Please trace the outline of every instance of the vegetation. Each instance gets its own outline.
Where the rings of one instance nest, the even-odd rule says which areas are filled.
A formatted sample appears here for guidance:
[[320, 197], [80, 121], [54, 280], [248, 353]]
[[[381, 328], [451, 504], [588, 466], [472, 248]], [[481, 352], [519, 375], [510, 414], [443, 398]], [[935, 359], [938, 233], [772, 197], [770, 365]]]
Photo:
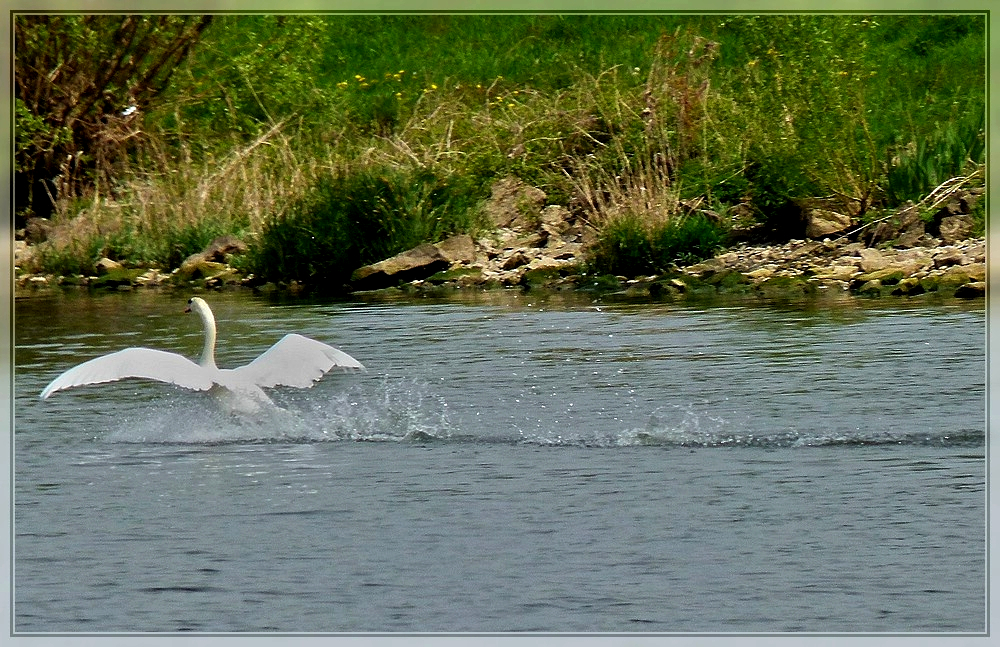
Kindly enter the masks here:
[[99, 193], [117, 175], [116, 163], [129, 151], [129, 140], [136, 134], [135, 111], [155, 102], [167, 87], [176, 68], [210, 22], [210, 17], [184, 16], [65, 16], [17, 15], [14, 20], [15, 41], [16, 129], [15, 177], [18, 183], [17, 204], [47, 216], [57, 199], [78, 194], [83, 187]]
[[971, 173], [985, 161], [985, 16], [953, 15], [464, 16], [362, 15], [172, 17], [15, 15], [17, 219], [50, 214], [56, 227], [35, 258], [40, 271], [85, 273], [101, 255], [137, 266], [174, 267], [218, 234], [232, 233], [251, 243], [243, 268], [268, 279], [342, 284], [353, 269], [419, 243], [485, 227], [480, 208], [495, 180], [512, 175], [544, 190], [549, 204], [563, 204], [599, 229], [590, 262], [597, 271], [637, 275], [710, 256], [722, 245], [734, 211], [784, 237], [798, 198], [842, 196], [871, 214], [923, 196], [950, 177]]
[[258, 243], [250, 254], [249, 265], [265, 280], [293, 280], [339, 288], [352, 271], [372, 259], [383, 259], [428, 240], [439, 240], [452, 233], [472, 230], [476, 227], [474, 198], [461, 177], [441, 178], [426, 169], [406, 173], [389, 165], [379, 168], [367, 167], [320, 179], [311, 191], [282, 214], [266, 222]]

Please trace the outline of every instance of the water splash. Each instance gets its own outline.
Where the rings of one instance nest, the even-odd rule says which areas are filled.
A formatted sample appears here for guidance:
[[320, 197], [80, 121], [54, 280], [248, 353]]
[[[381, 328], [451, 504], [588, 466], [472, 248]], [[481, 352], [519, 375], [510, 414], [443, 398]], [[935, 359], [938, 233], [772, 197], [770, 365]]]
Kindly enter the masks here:
[[642, 427], [628, 427], [618, 430], [610, 429], [602, 433], [576, 433], [565, 430], [548, 433], [533, 433], [519, 432], [518, 444], [545, 446], [612, 447], [639, 447], [643, 446], [697, 448], [751, 447], [756, 448], [796, 448], [842, 446], [899, 445], [981, 447], [986, 439], [982, 430], [969, 429], [946, 433], [937, 433], [925, 431], [900, 433], [862, 429], [838, 430], [801, 430], [793, 429], [777, 430], [756, 430], [748, 417], [735, 414], [721, 415], [713, 411], [709, 403], [664, 406], [655, 409]]
[[696, 448], [800, 448], [834, 446], [902, 445], [982, 447], [986, 438], [983, 430], [967, 429], [946, 433], [877, 431], [869, 429], [828, 430], [806, 429], [757, 429], [749, 417], [734, 413], [721, 414], [708, 402], [659, 407], [650, 413], [642, 426], [631, 426], [617, 418], [598, 430], [587, 431], [585, 425], [560, 424], [557, 429], [517, 429], [513, 436], [488, 429], [461, 429], [450, 419], [448, 403], [421, 380], [384, 377], [364, 382], [276, 394], [275, 401], [284, 407], [260, 418], [237, 418], [209, 406], [196, 394], [185, 394], [129, 416], [102, 437], [108, 442], [206, 444], [237, 443], [304, 443], [343, 441], [428, 443], [432, 442], [609, 448], [646, 446]]
[[733, 421], [705, 411], [700, 411], [691, 405], [657, 409], [651, 414], [645, 428], [629, 430], [621, 435], [620, 444], [692, 447], [753, 447], [764, 448], [885, 445], [981, 446], [985, 437], [983, 431], [965, 430], [945, 434], [926, 431], [898, 433], [860, 428], [845, 430], [788, 429], [784, 430], [755, 430], [748, 419]]
[[281, 408], [252, 417], [230, 415], [211, 405], [203, 394], [179, 394], [173, 400], [159, 401], [155, 406], [139, 410], [121, 421], [102, 437], [107, 442], [205, 444], [238, 443], [354, 441], [426, 442], [449, 438], [452, 434], [446, 402], [432, 394], [426, 384], [414, 380], [383, 378], [346, 386], [338, 385], [310, 390], [272, 394]]

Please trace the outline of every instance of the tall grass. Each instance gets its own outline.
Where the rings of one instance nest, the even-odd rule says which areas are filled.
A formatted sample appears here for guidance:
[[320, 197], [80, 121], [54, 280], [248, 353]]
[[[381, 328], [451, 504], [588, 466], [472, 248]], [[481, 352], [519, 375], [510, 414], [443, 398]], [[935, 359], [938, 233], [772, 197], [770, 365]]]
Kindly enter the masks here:
[[[145, 138], [112, 194], [62, 200], [54, 237], [39, 257], [42, 269], [85, 268], [101, 255], [168, 268], [219, 233], [236, 233], [252, 242], [248, 266], [261, 277], [338, 282], [354, 267], [420, 242], [483, 226], [477, 207], [497, 179], [512, 175], [544, 190], [549, 203], [564, 205], [606, 232], [595, 260], [617, 249], [636, 272], [706, 255], [719, 245], [724, 226], [689, 213], [695, 201], [720, 213], [740, 203], [780, 237], [799, 198], [841, 194], [869, 208], [888, 207], [932, 189], [943, 176], [961, 172], [965, 162], [983, 162], [985, 27], [983, 16], [330, 16], [223, 16], [212, 24], [200, 49], [177, 75], [165, 102], [146, 113]], [[616, 273], [615, 262], [593, 261]]]
[[957, 121], [949, 123], [929, 137], [911, 143], [893, 159], [889, 161], [886, 182], [886, 189], [889, 201], [894, 204], [900, 204], [908, 200], [919, 201], [929, 190], [985, 161], [984, 112], [972, 112]]
[[340, 290], [358, 266], [386, 258], [421, 243], [438, 241], [453, 233], [472, 231], [483, 224], [477, 209], [481, 196], [475, 187], [459, 177], [440, 177], [429, 171], [380, 165], [349, 169], [342, 174], [333, 174], [319, 178], [312, 188], [282, 213], [266, 220], [246, 266], [264, 280], [294, 280], [309, 283], [333, 291]]
[[266, 218], [284, 208], [285, 203], [303, 194], [330, 160], [315, 149], [305, 156], [294, 134], [278, 124], [247, 145], [233, 146], [225, 157], [218, 159], [211, 156], [196, 161], [185, 149], [175, 150], [163, 145], [163, 137], [151, 137], [132, 163], [114, 196], [95, 195], [86, 200], [60, 200], [49, 239], [39, 246], [34, 269], [63, 274], [91, 274], [98, 258], [106, 257], [137, 267], [175, 268], [189, 255], [202, 250], [214, 238], [227, 233], [242, 237], [259, 230]]

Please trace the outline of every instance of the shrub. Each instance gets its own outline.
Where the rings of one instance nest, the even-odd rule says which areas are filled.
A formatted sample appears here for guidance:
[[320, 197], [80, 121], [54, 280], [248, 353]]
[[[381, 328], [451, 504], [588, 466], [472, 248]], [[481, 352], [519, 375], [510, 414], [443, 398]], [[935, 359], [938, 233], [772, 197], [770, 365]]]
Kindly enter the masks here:
[[251, 249], [248, 268], [264, 280], [295, 280], [308, 283], [329, 291], [340, 291], [357, 267], [386, 258], [424, 242], [438, 241], [453, 233], [474, 231], [481, 225], [478, 207], [481, 198], [476, 187], [455, 177], [440, 177], [427, 170], [408, 170], [385, 166], [361, 168], [344, 174], [320, 178], [312, 190], [283, 213], [267, 222]]
[[594, 273], [630, 276], [647, 275], [666, 272], [672, 264], [690, 264], [709, 258], [724, 245], [725, 236], [720, 227], [701, 214], [673, 218], [664, 223], [649, 226], [640, 217], [630, 214], [608, 222], [601, 231], [588, 259], [589, 270]]
[[599, 233], [598, 240], [592, 248], [588, 262], [590, 271], [599, 274], [606, 274], [632, 276], [651, 272], [653, 265], [652, 245], [649, 234], [642, 220], [634, 215], [627, 215], [608, 222]]
[[890, 206], [900, 205], [909, 200], [919, 201], [922, 197], [945, 181], [963, 173], [969, 166], [982, 163], [985, 157], [984, 112], [974, 112], [964, 119], [947, 124], [944, 128], [914, 144], [890, 162], [886, 180], [886, 192]]
[[695, 214], [684, 218], [672, 220], [665, 225], [654, 230], [651, 234], [653, 257], [657, 265], [656, 269], [663, 272], [670, 263], [685, 264], [692, 264], [713, 256], [723, 245], [726, 236], [720, 227], [701, 214]]

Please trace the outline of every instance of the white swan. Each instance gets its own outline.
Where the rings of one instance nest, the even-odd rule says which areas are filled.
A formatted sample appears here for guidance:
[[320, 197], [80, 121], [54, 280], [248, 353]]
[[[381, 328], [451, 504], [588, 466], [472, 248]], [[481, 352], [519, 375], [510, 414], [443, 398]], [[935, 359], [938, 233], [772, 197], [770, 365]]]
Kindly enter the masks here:
[[230, 412], [253, 413], [263, 405], [276, 406], [262, 389], [278, 386], [308, 388], [333, 368], [350, 369], [364, 369], [363, 365], [351, 356], [326, 344], [294, 333], [288, 334], [249, 364], [235, 369], [219, 369], [215, 362], [216, 325], [211, 309], [203, 299], [193, 296], [184, 312], [195, 312], [201, 317], [204, 330], [204, 348], [198, 364], [175, 353], [139, 347], [129, 348], [84, 362], [56, 377], [39, 395], [43, 400], [57, 391], [77, 386], [102, 383], [129, 378], [147, 378], [198, 391], [214, 391]]

